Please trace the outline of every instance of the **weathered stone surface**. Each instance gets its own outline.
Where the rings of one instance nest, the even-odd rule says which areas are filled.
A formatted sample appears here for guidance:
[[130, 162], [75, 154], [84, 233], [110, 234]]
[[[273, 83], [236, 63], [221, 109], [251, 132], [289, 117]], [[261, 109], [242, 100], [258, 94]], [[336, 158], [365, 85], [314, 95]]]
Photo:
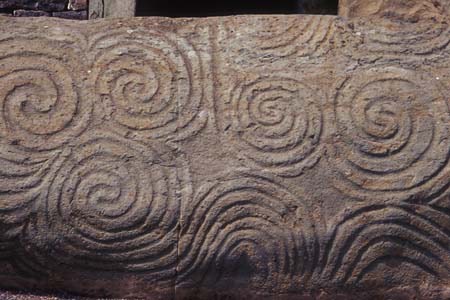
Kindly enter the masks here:
[[27, 20], [0, 17], [0, 287], [68, 292], [99, 297], [137, 297], [156, 299], [379, 299], [448, 299], [450, 285], [450, 29], [447, 16], [437, 20], [385, 22], [322, 16], [249, 16], [201, 19], [146, 18], [76, 22], [43, 18]]
[[113, 17], [111, 18], [124, 17], [131, 17], [135, 16], [136, 8], [136, 0], [112, 0], [108, 1], [96, 0], [91, 0], [89, 3], [89, 19], [106, 18]]

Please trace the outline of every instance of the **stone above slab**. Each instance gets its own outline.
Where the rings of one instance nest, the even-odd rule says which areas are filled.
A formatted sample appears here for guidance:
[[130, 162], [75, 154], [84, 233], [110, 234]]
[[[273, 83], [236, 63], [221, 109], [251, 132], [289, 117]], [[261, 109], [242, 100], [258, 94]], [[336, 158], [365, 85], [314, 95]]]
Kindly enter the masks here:
[[50, 13], [45, 11], [33, 10], [24, 10], [20, 9], [18, 10], [14, 10], [13, 15], [13, 16], [18, 17], [46, 17], [50, 16]]
[[86, 0], [69, 0], [68, 7], [69, 10], [77, 10], [75, 11], [82, 10], [87, 10], [88, 8], [88, 1]]
[[398, 299], [446, 299], [450, 291], [450, 29], [448, 19], [415, 21], [400, 19], [384, 21], [301, 15], [297, 16], [246, 16], [194, 19], [140, 18], [73, 22], [46, 18], [25, 20], [0, 17], [0, 287], [71, 293], [96, 297], [164, 299], [374, 299], [386, 293]]
[[99, 0], [89, 0], [89, 19], [106, 18], [130, 17], [134, 17], [136, 14], [136, 0], [111, 0], [107, 1]]
[[427, 19], [436, 19], [440, 20], [443, 16], [450, 17], [450, 1], [446, 0], [374, 0], [370, 1], [362, 0], [339, 0], [339, 15], [346, 17], [375, 17], [380, 18], [413, 20], [417, 21]]
[[67, 0], [0, 0], [0, 8], [23, 9], [33, 9], [47, 11], [63, 11], [67, 4]]

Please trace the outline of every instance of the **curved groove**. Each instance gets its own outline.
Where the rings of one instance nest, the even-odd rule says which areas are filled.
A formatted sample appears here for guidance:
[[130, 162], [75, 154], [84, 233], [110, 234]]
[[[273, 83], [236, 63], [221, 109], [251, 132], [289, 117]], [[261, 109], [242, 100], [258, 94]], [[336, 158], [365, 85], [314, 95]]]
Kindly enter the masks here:
[[[341, 221], [334, 226], [326, 245], [321, 267], [322, 277], [337, 280], [343, 283], [359, 281], [364, 275], [366, 270], [371, 266], [381, 261], [384, 256], [399, 252], [408, 253], [408, 257], [413, 260], [417, 266], [428, 266], [424, 270], [434, 277], [440, 274], [450, 274], [450, 267], [448, 263], [450, 256], [448, 249], [450, 245], [450, 232], [444, 224], [450, 224], [450, 216], [447, 214], [435, 219], [430, 219], [429, 214], [438, 212], [428, 207], [416, 205], [389, 206], [385, 205], [375, 205], [363, 207], [344, 216]], [[366, 264], [366, 267], [361, 267], [361, 264]], [[394, 246], [397, 250], [392, 249]]]
[[[308, 276], [309, 269], [305, 265], [308, 257], [307, 250], [309, 228], [307, 209], [304, 204], [298, 201], [272, 179], [243, 173], [239, 176], [224, 178], [201, 188], [182, 223], [180, 242], [180, 262], [178, 270], [180, 285], [189, 285], [189, 281], [196, 280], [200, 284], [217, 285], [238, 284], [228, 272], [247, 271], [244, 279], [242, 274], [237, 276], [252, 286], [264, 289], [277, 288], [281, 283], [296, 284]], [[305, 226], [293, 225], [301, 219]], [[248, 266], [238, 262], [245, 257]]]
[[400, 24], [391, 24], [392, 26], [374, 26], [371, 24], [363, 24], [370, 27], [365, 29], [370, 31], [370, 35], [366, 36], [366, 45], [367, 50], [377, 53], [382, 53], [396, 55], [405, 55], [405, 54], [421, 56], [431, 55], [447, 48], [450, 43], [450, 30], [447, 23], [433, 22], [420, 22], [412, 24], [404, 23]]
[[[312, 57], [319, 56], [325, 52], [329, 46], [326, 42], [333, 38], [333, 18], [322, 16], [304, 16], [301, 18], [292, 18], [288, 23], [282, 32], [275, 32], [266, 36], [262, 36], [258, 35], [252, 36], [251, 42], [252, 48], [256, 47], [259, 52], [272, 59], [273, 57], [280, 58], [286, 58], [296, 54], [299, 57]], [[271, 24], [269, 20], [265, 20], [263, 16], [259, 21], [264, 29], [273, 26], [278, 29], [280, 25], [275, 26]], [[248, 35], [244, 35], [248, 39]]]

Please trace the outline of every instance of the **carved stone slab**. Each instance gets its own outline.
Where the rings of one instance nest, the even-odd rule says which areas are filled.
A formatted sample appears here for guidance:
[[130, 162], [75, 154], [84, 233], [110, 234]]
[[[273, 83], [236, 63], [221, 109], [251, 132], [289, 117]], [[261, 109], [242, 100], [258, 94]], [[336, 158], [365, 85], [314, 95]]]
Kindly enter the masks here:
[[327, 16], [249, 16], [239, 17], [174, 20], [157, 18], [79, 22], [45, 19], [20, 20], [0, 17], [0, 287], [67, 292], [98, 297], [122, 297], [158, 299], [371, 299], [388, 295], [393, 299], [448, 299], [450, 292], [450, 32], [447, 18], [410, 22], [403, 20], [348, 20]]

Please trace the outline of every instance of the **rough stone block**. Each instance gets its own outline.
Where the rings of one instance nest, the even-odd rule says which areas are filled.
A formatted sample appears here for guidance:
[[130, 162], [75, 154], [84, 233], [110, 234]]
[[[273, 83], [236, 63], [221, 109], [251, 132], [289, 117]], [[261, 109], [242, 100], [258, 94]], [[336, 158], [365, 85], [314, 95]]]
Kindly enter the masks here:
[[44, 11], [28, 10], [15, 10], [13, 14], [16, 17], [35, 17], [50, 16], [50, 13]]
[[374, 0], [370, 1], [358, 0], [339, 0], [339, 14], [345, 17], [368, 17], [375, 16], [389, 18], [399, 18], [414, 20], [418, 21], [428, 17], [431, 18], [440, 17], [444, 15], [450, 15], [450, 1], [446, 0]]
[[76, 22], [43, 18], [28, 20], [0, 17], [0, 287], [67, 292], [98, 297], [166, 299], [385, 299], [448, 299], [450, 290], [450, 31], [446, 15], [438, 19], [408, 20], [346, 19], [328, 16], [249, 16], [197, 19], [141, 18]]
[[55, 17], [63, 18], [67, 19], [86, 20], [87, 18], [87, 11], [66, 11], [62, 12], [56, 12], [52, 13], [52, 16]]
[[96, 0], [90, 0], [89, 5], [89, 19], [106, 18], [113, 17], [111, 18], [126, 17], [131, 17], [135, 16], [136, 10], [136, 0], [112, 0], [108, 1]]
[[68, 9], [73, 10], [87, 10], [88, 6], [87, 0], [69, 0]]
[[37, 0], [0, 0], [0, 8], [9, 8], [13, 9], [15, 8], [32, 9], [36, 9], [38, 4], [37, 5]]
[[0, 0], [0, 8], [34, 9], [38, 10], [49, 11], [61, 11], [65, 9], [67, 4], [67, 0]]
[[38, 8], [39, 10], [50, 11], [62, 11], [66, 9], [68, 0], [39, 0], [38, 3]]

